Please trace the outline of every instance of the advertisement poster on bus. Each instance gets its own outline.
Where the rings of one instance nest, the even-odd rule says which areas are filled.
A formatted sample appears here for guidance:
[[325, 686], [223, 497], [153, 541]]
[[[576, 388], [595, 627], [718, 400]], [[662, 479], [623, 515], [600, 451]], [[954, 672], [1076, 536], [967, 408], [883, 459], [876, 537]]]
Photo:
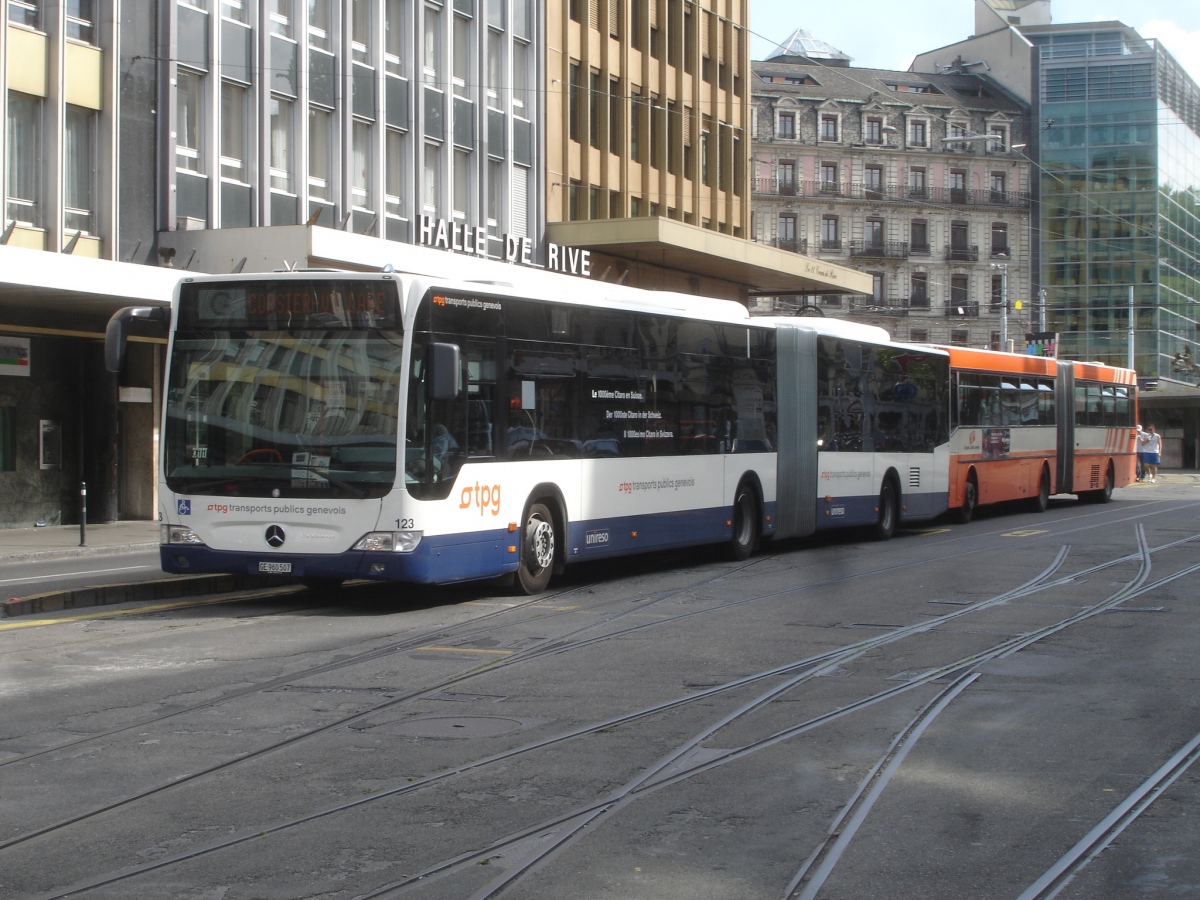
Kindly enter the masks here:
[[984, 428], [982, 439], [982, 459], [1000, 459], [1008, 457], [1010, 450], [1010, 428]]

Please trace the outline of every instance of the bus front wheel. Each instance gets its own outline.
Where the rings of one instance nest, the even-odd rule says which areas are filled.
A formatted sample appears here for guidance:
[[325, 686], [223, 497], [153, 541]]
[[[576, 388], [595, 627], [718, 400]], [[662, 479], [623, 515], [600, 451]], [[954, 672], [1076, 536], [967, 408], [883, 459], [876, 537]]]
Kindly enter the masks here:
[[759, 523], [760, 519], [757, 499], [753, 490], [750, 486], [744, 484], [739, 487], [734, 499], [732, 524], [733, 530], [729, 552], [736, 561], [743, 561], [749, 558], [756, 548], [759, 537]]
[[897, 492], [893, 481], [889, 478], [884, 481], [878, 501], [878, 520], [872, 532], [876, 540], [883, 541], [891, 539], [896, 530], [898, 517], [898, 501]]
[[534, 503], [529, 508], [522, 536], [521, 558], [517, 573], [517, 582], [522, 593], [529, 595], [540, 593], [547, 587], [551, 576], [555, 559], [556, 545], [553, 519], [548, 508], [543, 503]]

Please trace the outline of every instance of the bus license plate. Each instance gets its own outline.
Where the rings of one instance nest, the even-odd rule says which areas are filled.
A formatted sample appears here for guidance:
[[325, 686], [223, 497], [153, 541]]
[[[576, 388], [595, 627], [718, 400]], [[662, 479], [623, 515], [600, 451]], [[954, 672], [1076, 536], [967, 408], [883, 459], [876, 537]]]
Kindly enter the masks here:
[[259, 563], [258, 570], [261, 573], [284, 574], [292, 573], [292, 564], [289, 562], [271, 562], [263, 561]]

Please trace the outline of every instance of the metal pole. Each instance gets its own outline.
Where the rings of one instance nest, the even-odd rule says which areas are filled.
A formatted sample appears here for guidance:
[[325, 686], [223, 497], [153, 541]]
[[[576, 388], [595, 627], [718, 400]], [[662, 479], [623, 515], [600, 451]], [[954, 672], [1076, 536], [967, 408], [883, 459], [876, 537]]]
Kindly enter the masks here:
[[1039, 291], [1039, 302], [1037, 318], [1037, 331], [1041, 332], [1045, 332], [1046, 328], [1046, 292], [1044, 288]]
[[81, 482], [80, 487], [80, 542], [79, 546], [83, 547], [86, 546], [86, 529], [87, 507], [87, 487], [86, 482]]
[[1129, 285], [1128, 300], [1128, 326], [1127, 347], [1128, 361], [1127, 366], [1130, 370], [1135, 368], [1135, 310], [1134, 285]]
[[1001, 299], [1000, 322], [1000, 345], [999, 349], [1002, 351], [1008, 351], [1008, 314], [1007, 279], [1007, 264], [1000, 264], [1001, 276]]

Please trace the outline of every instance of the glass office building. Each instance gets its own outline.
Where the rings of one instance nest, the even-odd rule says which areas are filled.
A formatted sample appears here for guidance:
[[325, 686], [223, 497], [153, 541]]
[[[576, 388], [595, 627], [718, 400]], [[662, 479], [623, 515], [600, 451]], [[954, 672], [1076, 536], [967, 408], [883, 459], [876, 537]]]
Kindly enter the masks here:
[[1130, 356], [1129, 332], [1132, 323], [1134, 363], [1141, 378], [1195, 385], [1200, 381], [1197, 323], [1200, 319], [1200, 88], [1165, 50], [1119, 22], [1022, 28], [1035, 47], [1034, 151], [1040, 163], [1040, 287], [1045, 293], [1045, 327], [1060, 334], [1060, 355], [1127, 366]]

